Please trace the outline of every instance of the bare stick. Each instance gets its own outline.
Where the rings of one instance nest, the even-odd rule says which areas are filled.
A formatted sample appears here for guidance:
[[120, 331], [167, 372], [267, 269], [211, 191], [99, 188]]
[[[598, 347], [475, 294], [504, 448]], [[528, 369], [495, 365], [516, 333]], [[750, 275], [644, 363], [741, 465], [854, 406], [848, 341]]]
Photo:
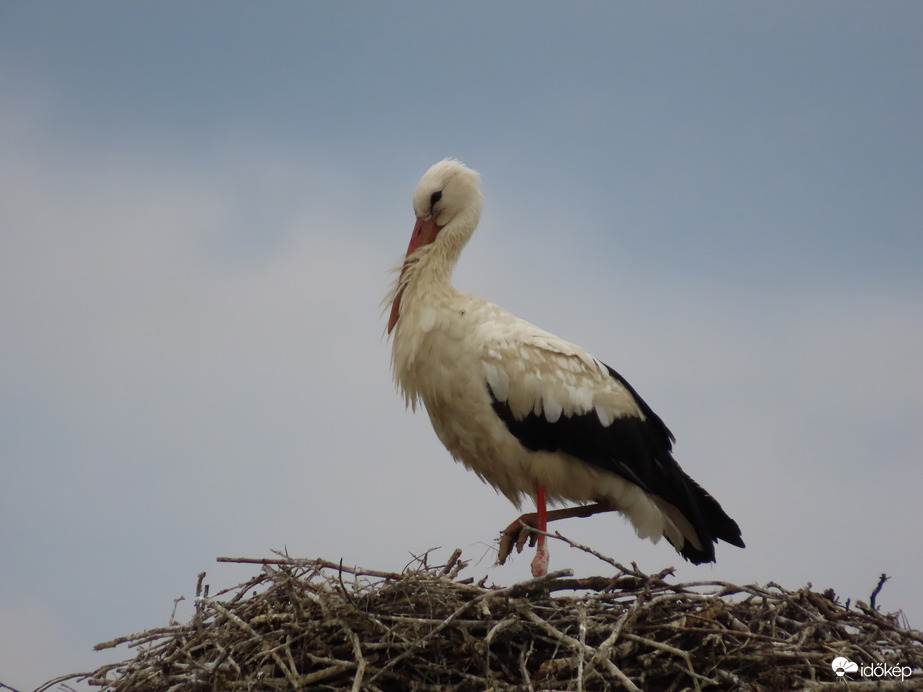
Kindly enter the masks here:
[[368, 576], [398, 580], [402, 578], [402, 574], [367, 569], [359, 567], [352, 567], [321, 559], [280, 558], [276, 559], [268, 558], [245, 558], [217, 557], [216, 562], [229, 563], [271, 565], [283, 565], [338, 569], [359, 576]]
[[889, 578], [885, 573], [881, 573], [880, 577], [876, 587], [872, 593], [870, 599], [870, 607], [874, 610], [878, 610], [878, 607], [876, 605], [876, 599], [881, 590], [885, 583]]

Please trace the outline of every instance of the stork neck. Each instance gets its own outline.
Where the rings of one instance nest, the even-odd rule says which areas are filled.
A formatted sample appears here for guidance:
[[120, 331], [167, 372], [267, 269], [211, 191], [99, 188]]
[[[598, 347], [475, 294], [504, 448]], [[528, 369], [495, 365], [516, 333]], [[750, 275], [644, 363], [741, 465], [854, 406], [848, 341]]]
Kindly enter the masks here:
[[459, 216], [442, 229], [435, 241], [428, 247], [426, 252], [421, 256], [414, 270], [413, 282], [425, 283], [429, 286], [443, 286], [451, 288], [451, 281], [459, 256], [470, 238], [478, 222], [478, 214]]
[[418, 262], [414, 274], [414, 283], [424, 283], [428, 285], [451, 286], [451, 281], [458, 258], [458, 253], [448, 252], [444, 244], [434, 244], [429, 250]]

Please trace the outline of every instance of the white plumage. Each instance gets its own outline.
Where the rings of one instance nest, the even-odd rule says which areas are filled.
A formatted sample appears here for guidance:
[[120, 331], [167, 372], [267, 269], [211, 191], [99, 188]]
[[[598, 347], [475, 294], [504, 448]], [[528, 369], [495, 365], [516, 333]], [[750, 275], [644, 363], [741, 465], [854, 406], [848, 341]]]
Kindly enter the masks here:
[[479, 175], [459, 162], [448, 158], [428, 170], [414, 191], [413, 204], [417, 220], [405, 260], [387, 301], [391, 304], [388, 332], [392, 335], [392, 370], [408, 406], [423, 402], [437, 436], [452, 455], [519, 507], [524, 497], [536, 498], [541, 487], [553, 503], [601, 503], [594, 511], [617, 510], [629, 518], [639, 536], [657, 542], [664, 535], [684, 556], [695, 562], [714, 561], [714, 543], [718, 538], [742, 546], [739, 528], [721, 509], [717, 502], [681, 471], [671, 455], [672, 434], [623, 378], [584, 350], [515, 316], [492, 303], [458, 291], [451, 285], [451, 276], [460, 253], [478, 224], [482, 208]]

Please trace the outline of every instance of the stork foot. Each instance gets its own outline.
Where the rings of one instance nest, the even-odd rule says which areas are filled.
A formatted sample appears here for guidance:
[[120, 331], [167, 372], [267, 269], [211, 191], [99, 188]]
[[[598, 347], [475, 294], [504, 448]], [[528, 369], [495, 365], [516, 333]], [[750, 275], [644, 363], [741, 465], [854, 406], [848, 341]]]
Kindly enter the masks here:
[[537, 578], [545, 575], [548, 573], [549, 561], [549, 551], [544, 541], [539, 541], [535, 556], [531, 564], [531, 570], [533, 577]]
[[[503, 566], [515, 546], [516, 552], [521, 553], [528, 540], [530, 547], [535, 546], [539, 535], [533, 532], [537, 527], [537, 517], [536, 513], [524, 514], [513, 522], [502, 532], [500, 542], [497, 564]], [[547, 551], [546, 553], [546, 570], [547, 568]]]

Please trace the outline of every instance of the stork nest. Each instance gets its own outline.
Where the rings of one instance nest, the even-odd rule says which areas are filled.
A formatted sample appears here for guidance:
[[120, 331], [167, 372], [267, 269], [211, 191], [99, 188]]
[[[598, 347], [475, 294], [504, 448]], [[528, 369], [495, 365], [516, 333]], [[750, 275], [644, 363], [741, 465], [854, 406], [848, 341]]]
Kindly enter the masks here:
[[[137, 650], [134, 659], [48, 682], [39, 691], [67, 681], [84, 681], [111, 691], [224, 690], [417, 690], [421, 691], [544, 690], [747, 690], [818, 689], [850, 681], [847, 689], [919, 690], [923, 673], [923, 633], [902, 625], [898, 616], [882, 614], [874, 605], [885, 575], [869, 602], [841, 603], [833, 591], [787, 590], [776, 584], [739, 586], [719, 581], [669, 584], [670, 570], [648, 576], [558, 536], [575, 546], [597, 555], [615, 569], [614, 575], [574, 579], [569, 569], [503, 588], [458, 577], [465, 565], [458, 549], [445, 564], [429, 565], [430, 553], [416, 559], [400, 573], [382, 572], [323, 560], [295, 559], [282, 555], [273, 559], [218, 558], [222, 561], [262, 564], [261, 573], [244, 583], [210, 597], [200, 573], [192, 619], [98, 644], [97, 651], [125, 644]], [[857, 664], [838, 677], [832, 663], [841, 657]]]

